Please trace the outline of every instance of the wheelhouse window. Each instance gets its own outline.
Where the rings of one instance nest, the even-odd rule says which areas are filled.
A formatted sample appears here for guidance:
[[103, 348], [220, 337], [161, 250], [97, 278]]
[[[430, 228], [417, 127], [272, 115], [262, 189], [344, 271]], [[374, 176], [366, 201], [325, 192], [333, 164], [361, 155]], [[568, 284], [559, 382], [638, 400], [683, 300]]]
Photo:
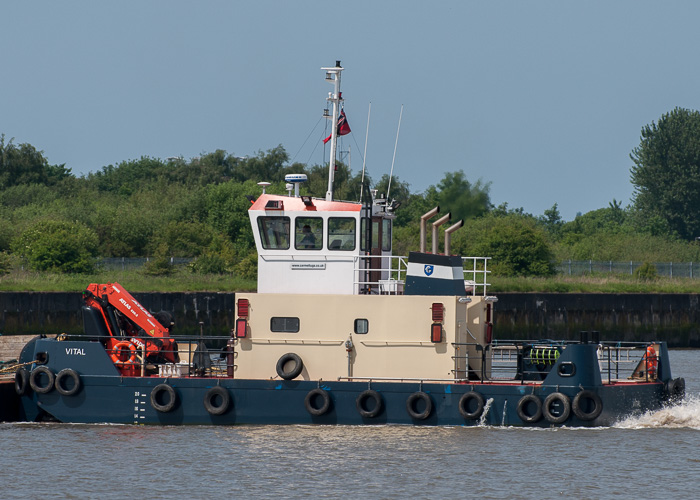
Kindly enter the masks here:
[[372, 219], [372, 225], [371, 246], [372, 250], [378, 250], [381, 243], [379, 237], [380, 233], [380, 229], [381, 219]]
[[360, 238], [361, 236], [360, 244], [360, 248], [363, 252], [371, 250], [370, 246], [371, 236], [371, 219], [367, 217], [362, 217], [360, 227]]
[[299, 317], [272, 317], [270, 321], [270, 329], [272, 332], [276, 332], [295, 333], [299, 332]]
[[337, 250], [350, 251], [355, 250], [356, 244], [356, 221], [354, 218], [342, 217], [330, 217], [328, 224], [328, 250]]
[[355, 319], [354, 324], [354, 333], [357, 334], [367, 334], [369, 329], [368, 319]]
[[260, 216], [258, 219], [258, 226], [263, 249], [284, 250], [289, 249], [290, 235], [290, 221], [289, 217], [275, 216]]
[[382, 251], [391, 251], [392, 238], [391, 231], [392, 225], [391, 220], [387, 219], [383, 219], [382, 244]]
[[323, 243], [323, 219], [319, 217], [297, 217], [295, 220], [295, 248], [298, 250], [321, 250]]

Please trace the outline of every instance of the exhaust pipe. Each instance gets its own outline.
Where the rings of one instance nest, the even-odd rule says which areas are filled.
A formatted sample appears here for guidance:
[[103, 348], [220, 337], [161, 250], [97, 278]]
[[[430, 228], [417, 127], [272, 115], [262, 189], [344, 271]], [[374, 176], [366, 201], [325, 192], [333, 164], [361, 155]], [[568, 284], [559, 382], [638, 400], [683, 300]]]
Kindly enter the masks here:
[[425, 254], [426, 250], [426, 226], [427, 220], [439, 213], [439, 205], [428, 212], [421, 216], [420, 229], [420, 252]]
[[444, 251], [445, 255], [450, 255], [451, 233], [462, 227], [464, 223], [463, 220], [459, 220], [459, 221], [445, 230], [445, 234]]
[[438, 254], [438, 227], [447, 222], [451, 219], [451, 214], [449, 211], [447, 214], [439, 219], [433, 223], [432, 234], [432, 254]]

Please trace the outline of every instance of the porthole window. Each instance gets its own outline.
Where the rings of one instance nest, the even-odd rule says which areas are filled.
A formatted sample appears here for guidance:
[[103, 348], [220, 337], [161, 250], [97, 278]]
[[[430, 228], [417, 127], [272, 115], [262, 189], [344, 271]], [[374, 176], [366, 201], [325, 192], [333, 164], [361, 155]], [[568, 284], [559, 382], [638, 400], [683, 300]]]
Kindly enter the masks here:
[[354, 333], [357, 334], [368, 334], [369, 324], [367, 319], [355, 319], [354, 324]]
[[295, 333], [299, 332], [299, 317], [272, 317], [270, 323], [270, 329], [272, 332], [276, 332]]

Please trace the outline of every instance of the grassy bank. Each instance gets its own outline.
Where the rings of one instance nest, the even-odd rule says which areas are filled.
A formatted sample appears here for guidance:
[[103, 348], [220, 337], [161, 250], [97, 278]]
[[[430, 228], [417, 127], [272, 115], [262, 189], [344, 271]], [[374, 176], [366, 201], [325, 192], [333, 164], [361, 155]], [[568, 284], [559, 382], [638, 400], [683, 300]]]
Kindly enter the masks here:
[[493, 293], [506, 292], [539, 292], [562, 293], [700, 293], [700, 280], [684, 278], [667, 278], [661, 277], [651, 281], [639, 280], [627, 275], [590, 275], [588, 276], [557, 276], [549, 278], [504, 278], [492, 277], [489, 290]]
[[[242, 279], [231, 275], [206, 275], [194, 274], [184, 269], [179, 269], [169, 276], [148, 276], [139, 269], [134, 270], [104, 271], [93, 274], [61, 274], [15, 271], [0, 277], [0, 291], [75, 292], [81, 292], [90, 283], [118, 282], [128, 290], [134, 292], [228, 291], [254, 291], [257, 287], [255, 281]], [[700, 293], [700, 281], [684, 278], [658, 278], [652, 281], [641, 281], [625, 275], [557, 276], [549, 278], [508, 278], [490, 277], [491, 285], [489, 289], [491, 293], [508, 292], [594, 293]]]
[[184, 270], [179, 270], [168, 276], [149, 276], [138, 270], [127, 270], [125, 271], [104, 271], [93, 274], [60, 274], [17, 271], [0, 277], [0, 291], [72, 292], [82, 292], [89, 283], [100, 283], [117, 282], [130, 292], [155, 292], [210, 291], [214, 292], [227, 291], [255, 291], [257, 282], [228, 275], [208, 275], [194, 274]]

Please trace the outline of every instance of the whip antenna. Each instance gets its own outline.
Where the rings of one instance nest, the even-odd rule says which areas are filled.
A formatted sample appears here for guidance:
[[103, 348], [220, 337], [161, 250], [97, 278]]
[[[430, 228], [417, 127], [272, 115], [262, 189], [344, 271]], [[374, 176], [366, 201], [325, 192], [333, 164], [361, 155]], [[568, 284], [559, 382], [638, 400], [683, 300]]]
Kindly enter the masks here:
[[389, 199], [389, 194], [391, 185], [391, 181], [393, 176], [393, 172], [396, 153], [399, 136], [401, 122], [403, 109], [403, 103], [401, 107], [400, 115], [397, 132], [394, 151], [391, 168], [390, 176], [387, 191], [386, 198], [388, 202]]
[[366, 137], [364, 149], [363, 162], [361, 182], [360, 201], [362, 201], [364, 182], [366, 162], [366, 154], [368, 139], [368, 135], [370, 119], [371, 109], [371, 101], [369, 102], [368, 115], [366, 131]]

